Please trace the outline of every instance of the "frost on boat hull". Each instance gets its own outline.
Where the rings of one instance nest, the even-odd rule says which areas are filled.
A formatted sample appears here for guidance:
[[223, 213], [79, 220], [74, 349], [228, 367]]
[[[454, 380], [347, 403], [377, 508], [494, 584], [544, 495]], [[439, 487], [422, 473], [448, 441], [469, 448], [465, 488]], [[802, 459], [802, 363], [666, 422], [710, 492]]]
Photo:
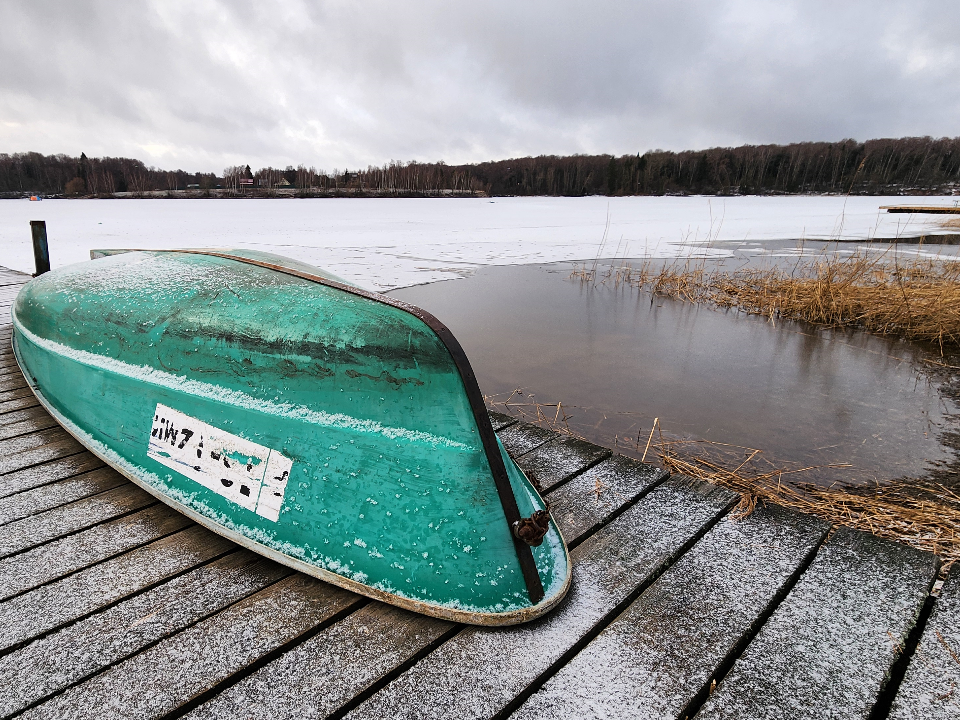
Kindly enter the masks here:
[[24, 287], [13, 308], [14, 350], [24, 374], [43, 405], [86, 446], [139, 485], [207, 527], [276, 560], [346, 588], [415, 611], [463, 622], [492, 625], [524, 622], [544, 613], [562, 598], [570, 585], [570, 565], [564, 541], [552, 521], [541, 546], [530, 547], [512, 537], [511, 522], [545, 508], [542, 500], [496, 440], [468, 363], [449, 331], [422, 310], [348, 285], [317, 269], [274, 256], [235, 251], [140, 251], [114, 254], [44, 274]]

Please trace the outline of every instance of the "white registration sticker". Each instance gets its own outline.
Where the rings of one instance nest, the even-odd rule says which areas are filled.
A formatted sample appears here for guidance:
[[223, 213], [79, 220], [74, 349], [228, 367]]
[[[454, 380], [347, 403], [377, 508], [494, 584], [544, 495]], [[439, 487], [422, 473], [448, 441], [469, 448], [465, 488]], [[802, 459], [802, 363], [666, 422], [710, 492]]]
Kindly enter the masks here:
[[159, 403], [155, 411], [148, 447], [148, 456], [183, 475], [245, 508], [273, 521], [277, 521], [293, 462], [276, 451], [212, 426]]

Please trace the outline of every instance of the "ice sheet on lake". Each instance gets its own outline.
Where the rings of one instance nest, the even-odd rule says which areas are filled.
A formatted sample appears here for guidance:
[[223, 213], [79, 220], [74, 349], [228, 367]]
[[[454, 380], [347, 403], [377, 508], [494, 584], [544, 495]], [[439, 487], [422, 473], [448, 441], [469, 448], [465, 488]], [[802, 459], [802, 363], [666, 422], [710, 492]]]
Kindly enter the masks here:
[[[900, 237], [940, 231], [942, 216], [891, 214], [878, 210], [882, 204], [956, 204], [956, 198], [844, 197], [829, 196], [708, 198], [698, 197], [473, 198], [403, 199], [384, 198], [204, 200], [47, 200], [40, 204], [22, 200], [0, 201], [0, 265], [27, 272], [34, 270], [28, 220], [46, 219], [53, 268], [88, 259], [91, 248], [237, 247], [265, 250], [312, 263], [370, 288], [385, 289], [459, 277], [483, 265], [523, 264], [608, 257], [725, 257], [738, 245], [742, 252], [767, 252], [766, 242], [799, 239], [859, 239]], [[600, 249], [609, 217], [605, 246]]]

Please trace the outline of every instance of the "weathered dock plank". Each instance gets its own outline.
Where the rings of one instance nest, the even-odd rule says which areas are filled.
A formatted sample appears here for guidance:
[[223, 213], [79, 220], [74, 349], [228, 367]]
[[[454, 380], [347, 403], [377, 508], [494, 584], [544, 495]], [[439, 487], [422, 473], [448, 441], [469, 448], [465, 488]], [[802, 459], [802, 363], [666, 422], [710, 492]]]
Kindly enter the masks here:
[[131, 483], [126, 482], [112, 490], [0, 526], [0, 558], [29, 549], [140, 509], [158, 502], [154, 497]]
[[109, 491], [119, 486], [133, 487], [132, 483], [111, 468], [102, 468], [5, 497], [0, 502], [0, 526], [34, 515], [38, 515], [52, 509]]
[[518, 422], [516, 418], [506, 414], [488, 410], [488, 414], [494, 429], [497, 434], [508, 426]]
[[0, 600], [6, 599], [127, 551], [178, 531], [192, 524], [186, 517], [163, 504], [157, 504], [129, 516], [117, 519], [0, 560]]
[[614, 513], [633, 502], [669, 476], [665, 470], [618, 455], [613, 455], [548, 494], [552, 515], [569, 545], [574, 546], [582, 536], [592, 529], [604, 524]]
[[4, 366], [0, 366], [0, 379], [5, 381], [13, 377], [22, 378], [23, 376], [18, 366], [16, 364], [8, 365]]
[[[83, 446], [70, 436], [63, 434], [52, 440], [43, 444], [8, 455], [0, 456], [0, 476], [5, 475], [53, 460], [58, 459], [84, 451]], [[12, 442], [8, 439], [4, 444]]]
[[552, 718], [684, 718], [697, 698], [705, 697], [718, 670], [742, 647], [815, 552], [830, 528], [826, 522], [775, 507], [759, 509], [742, 522], [727, 515], [609, 626], [523, 704], [512, 717], [518, 720], [548, 720]]
[[567, 655], [601, 628], [706, 531], [732, 505], [734, 494], [710, 486], [670, 480], [655, 489], [572, 551], [574, 566], [573, 584], [568, 597], [558, 609], [541, 619], [524, 625], [501, 629], [466, 627], [346, 716], [353, 718], [416, 718], [433, 717], [488, 718], [509, 710], [525, 691], [565, 661]]
[[549, 441], [532, 449], [518, 458], [517, 462], [530, 479], [536, 483], [543, 491], [547, 491], [566, 480], [570, 477], [612, 455], [610, 450], [576, 438], [556, 436]]
[[0, 604], [0, 652], [16, 646], [104, 608], [122, 599], [234, 550], [236, 545], [198, 526], [184, 530], [15, 597]]
[[925, 627], [919, 644], [896, 695], [889, 716], [889, 720], [937, 720], [950, 717], [960, 717], [960, 566], [954, 566], [952, 573], [943, 586], [932, 613]]
[[0, 400], [0, 414], [32, 407], [38, 407], [39, 403], [33, 394], [28, 389], [27, 394], [21, 395], [12, 399]]
[[[191, 713], [190, 718], [232, 717], [245, 712], [280, 717], [324, 716], [333, 710], [342, 708], [356, 696], [457, 631], [460, 626], [410, 613], [378, 603], [371, 603], [360, 611], [309, 639]], [[561, 491], [570, 504], [585, 505], [594, 493], [594, 482], [578, 485], [572, 482], [545, 497], [552, 505]], [[635, 469], [640, 476], [634, 484], [639, 486], [634, 492], [617, 497], [622, 506], [631, 502], [667, 474], [643, 466]], [[568, 543], [575, 544], [599, 523], [599, 510], [597, 523], [584, 522], [578, 514], [576, 524], [565, 524], [565, 515], [555, 516], [561, 532]], [[608, 473], [630, 467], [612, 462]], [[303, 667], [324, 668], [323, 672], [303, 673]], [[353, 657], [353, 662], [340, 664], [339, 657]], [[608, 514], [618, 508], [610, 504], [605, 508]]]
[[[0, 717], [20, 711], [125, 659], [168, 636], [196, 623], [292, 574], [292, 570], [247, 551], [241, 550], [204, 565], [34, 642], [0, 659]], [[23, 673], [24, 666], [32, 669], [29, 673]]]
[[29, 433], [55, 427], [57, 423], [45, 410], [38, 406], [37, 407], [11, 412], [0, 416], [0, 440], [4, 440]]
[[14, 373], [4, 375], [0, 375], [0, 400], [4, 400], [9, 399], [8, 394], [16, 390], [20, 390], [25, 388], [29, 389], [27, 385], [26, 380], [23, 375], [19, 370]]
[[7, 403], [11, 402], [33, 396], [32, 391], [27, 387], [25, 381], [21, 377], [15, 388], [8, 388], [0, 389], [0, 407]]
[[498, 435], [504, 447], [511, 456], [516, 457], [524, 454], [556, 437], [555, 433], [549, 430], [533, 424], [524, 422], [517, 422], [506, 427]]
[[724, 678], [697, 718], [775, 718], [792, 719], [833, 717], [842, 718], [868, 718], [920, 612], [937, 572], [936, 556], [843, 527], [834, 533], [798, 582]]
[[[63, 428], [57, 426], [25, 435], [6, 439], [0, 442], [0, 448], [5, 456], [13, 456], [22, 452], [58, 442], [71, 437]], [[7, 466], [0, 464], [0, 470]], [[4, 460], [0, 459], [0, 463]]]
[[86, 472], [104, 467], [104, 463], [98, 458], [88, 451], [81, 451], [74, 454], [5, 474], [0, 476], [0, 499], [18, 493], [79, 475]]
[[365, 599], [301, 574], [295, 574], [164, 640], [143, 652], [108, 669], [81, 685], [76, 686], [23, 714], [22, 718], [133, 718], [140, 720], [162, 717], [212, 688], [232, 675], [309, 631], [365, 603]]

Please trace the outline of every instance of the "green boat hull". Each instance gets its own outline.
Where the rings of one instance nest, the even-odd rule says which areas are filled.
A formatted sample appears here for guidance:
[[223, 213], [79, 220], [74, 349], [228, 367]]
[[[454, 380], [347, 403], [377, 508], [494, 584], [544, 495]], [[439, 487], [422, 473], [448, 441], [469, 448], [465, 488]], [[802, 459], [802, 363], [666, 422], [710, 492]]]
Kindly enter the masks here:
[[142, 251], [111, 255], [44, 274], [24, 286], [13, 308], [14, 350], [28, 382], [47, 409], [89, 449], [145, 489], [207, 527], [280, 562], [353, 591], [418, 612], [472, 624], [512, 624], [536, 618], [560, 601], [570, 586], [570, 561], [563, 539], [552, 520], [540, 545], [531, 547], [517, 539], [513, 523], [546, 508], [544, 501], [495, 439], [468, 364], [449, 332], [423, 311], [349, 285], [315, 268], [266, 254], [235, 251]]

